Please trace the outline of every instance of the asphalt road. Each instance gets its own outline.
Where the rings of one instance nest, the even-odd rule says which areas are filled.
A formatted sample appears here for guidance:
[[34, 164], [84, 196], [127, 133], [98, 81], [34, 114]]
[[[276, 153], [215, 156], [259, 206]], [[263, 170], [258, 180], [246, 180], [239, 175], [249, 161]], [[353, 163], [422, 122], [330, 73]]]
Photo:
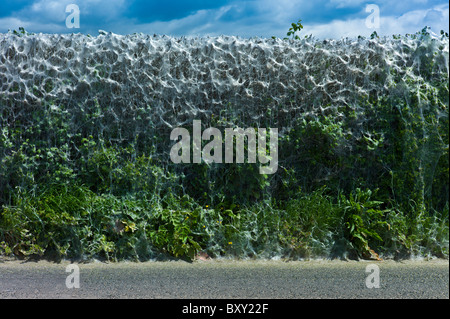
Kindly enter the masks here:
[[[394, 298], [449, 298], [449, 260], [413, 261], [396, 262], [392, 261], [300, 261], [293, 262], [273, 261], [240, 261], [220, 260], [187, 262], [177, 261], [134, 263], [130, 262], [110, 263], [93, 262], [76, 264], [79, 270], [79, 288], [67, 288], [66, 281], [71, 285], [76, 284], [75, 271], [65, 269], [71, 262], [52, 263], [44, 261], [35, 262], [9, 261], [0, 261], [0, 298], [47, 298], [108, 299], [119, 298], [198, 299], [242, 299], [306, 299], [324, 298], [331, 299], [375, 298], [379, 299]], [[365, 272], [368, 265], [377, 265], [379, 270], [379, 288], [367, 288], [366, 281], [376, 285], [376, 271]]]

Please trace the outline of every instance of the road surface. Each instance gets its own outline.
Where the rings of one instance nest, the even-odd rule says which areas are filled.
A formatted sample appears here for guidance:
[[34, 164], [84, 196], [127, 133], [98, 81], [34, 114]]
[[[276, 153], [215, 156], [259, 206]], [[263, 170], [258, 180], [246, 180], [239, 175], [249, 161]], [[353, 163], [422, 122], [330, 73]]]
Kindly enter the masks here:
[[436, 298], [449, 298], [449, 260], [413, 261], [295, 261], [290, 262], [278, 261], [241, 261], [219, 260], [186, 262], [180, 261], [152, 262], [135, 263], [131, 262], [108, 263], [96, 262], [75, 264], [79, 271], [79, 288], [75, 288], [77, 271], [67, 267], [71, 265], [69, 261], [54, 263], [43, 261], [36, 262], [10, 261], [0, 260], [0, 299], [9, 298], [51, 298], [104, 299], [127, 298], [190, 299], [276, 299], [357, 298], [375, 298], [379, 299], [396, 298], [417, 298], [421, 299]]

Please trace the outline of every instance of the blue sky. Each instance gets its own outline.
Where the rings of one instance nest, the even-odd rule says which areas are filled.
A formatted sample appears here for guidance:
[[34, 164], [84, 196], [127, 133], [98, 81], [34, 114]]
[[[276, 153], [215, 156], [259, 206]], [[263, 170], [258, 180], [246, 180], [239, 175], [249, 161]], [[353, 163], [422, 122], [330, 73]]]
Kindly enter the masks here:
[[[243, 37], [259, 36], [264, 37], [284, 37], [291, 23], [301, 19], [304, 26], [301, 35], [311, 34], [320, 38], [355, 37], [359, 35], [368, 36], [374, 31], [382, 35], [413, 33], [428, 25], [437, 33], [442, 29], [449, 32], [449, 2], [440, 0], [405, 0], [391, 1], [379, 0], [375, 1], [349, 0], [244, 0], [198, 0], [194, 1], [180, 0], [153, 1], [135, 0], [130, 1], [118, 0], [103, 1], [99, 0], [0, 0], [0, 32], [5, 32], [22, 27], [31, 32], [56, 33], [89, 33], [95, 36], [100, 29], [120, 34], [139, 32], [151, 34], [164, 34], [176, 36], [198, 36], [235, 35]], [[67, 5], [72, 3], [78, 5], [80, 12], [80, 29], [68, 29], [65, 22], [68, 15], [65, 10]], [[368, 28], [366, 21], [370, 13], [365, 11], [368, 4], [376, 4], [380, 11], [380, 21], [379, 28]]]

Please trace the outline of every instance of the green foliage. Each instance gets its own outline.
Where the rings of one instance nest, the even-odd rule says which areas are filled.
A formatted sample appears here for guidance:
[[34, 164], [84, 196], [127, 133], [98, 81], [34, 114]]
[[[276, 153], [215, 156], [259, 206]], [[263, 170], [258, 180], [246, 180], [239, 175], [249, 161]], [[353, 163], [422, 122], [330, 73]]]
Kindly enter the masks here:
[[383, 240], [379, 233], [388, 229], [389, 225], [385, 220], [384, 215], [390, 210], [381, 210], [380, 207], [383, 203], [372, 199], [373, 194], [371, 190], [362, 190], [358, 188], [347, 197], [341, 195], [341, 204], [343, 211], [344, 237], [349, 240], [351, 247], [355, 249], [356, 253], [361, 254], [361, 257], [366, 256], [370, 256], [371, 250], [370, 246], [379, 245]]
[[8, 31], [15, 35], [20, 37], [28, 35], [32, 35], [35, 33], [30, 33], [25, 30], [24, 27], [18, 27], [19, 31], [15, 30], [10, 30]]
[[326, 184], [330, 187], [333, 182], [333, 177], [337, 177], [342, 169], [342, 161], [343, 143], [346, 137], [343, 130], [341, 123], [335, 121], [330, 117], [324, 117], [320, 119], [309, 119], [305, 118], [294, 121], [293, 125], [288, 132], [280, 141], [279, 149], [280, 153], [279, 157], [282, 159], [281, 182], [277, 191], [282, 198], [291, 198], [299, 188], [309, 192], [319, 189]]
[[376, 31], [374, 31], [370, 36], [371, 39], [374, 39], [379, 38], [379, 37]]
[[310, 194], [301, 194], [287, 203], [285, 213], [282, 219], [282, 223], [280, 232], [278, 236], [283, 247], [286, 247], [286, 254], [292, 257], [304, 257], [323, 256], [329, 254], [329, 250], [332, 245], [334, 234], [339, 226], [339, 208], [326, 193], [326, 189], [322, 188]]
[[192, 209], [193, 203], [188, 205], [189, 199], [187, 196], [183, 197], [178, 205], [176, 200], [170, 195], [170, 201], [175, 203], [176, 207], [160, 208], [156, 210], [153, 216], [153, 221], [149, 228], [149, 237], [154, 245], [163, 252], [166, 252], [175, 257], [186, 257], [193, 259], [195, 255], [201, 248], [199, 241], [200, 237], [193, 232], [198, 226], [199, 218], [202, 209], [199, 207]]
[[[301, 23], [302, 20], [298, 20], [298, 22], [296, 23], [291, 23], [291, 27], [287, 33], [287, 36], [290, 37], [291, 37], [292, 40], [299, 40], [300, 38], [296, 33], [301, 31], [303, 29], [303, 25]], [[290, 39], [288, 38], [286, 38], [286, 39]]]
[[[24, 257], [35, 256], [61, 258], [92, 258], [145, 260], [163, 255], [191, 259], [201, 250], [212, 256], [308, 258], [318, 256], [340, 256], [348, 254], [363, 258], [373, 258], [374, 253], [390, 256], [426, 255], [448, 257], [449, 129], [448, 107], [449, 103], [448, 74], [438, 62], [448, 56], [443, 47], [418, 45], [413, 65], [400, 70], [387, 65], [381, 72], [368, 72], [366, 80], [383, 87], [379, 92], [357, 93], [346, 101], [334, 101], [322, 106], [318, 113], [303, 111], [304, 105], [279, 112], [285, 102], [268, 101], [266, 113], [258, 123], [241, 112], [242, 106], [224, 105], [222, 112], [201, 121], [207, 127], [280, 127], [278, 174], [259, 175], [259, 163], [173, 165], [166, 159], [169, 132], [155, 132], [151, 106], [140, 108], [132, 114], [122, 114], [116, 109], [111, 111], [94, 98], [88, 104], [68, 107], [53, 99], [54, 81], [46, 81], [42, 88], [34, 87], [32, 93], [40, 99], [40, 103], [17, 106], [5, 97], [0, 97], [0, 254]], [[425, 28], [416, 34], [405, 37], [396, 36], [395, 42], [429, 39], [429, 30]], [[299, 21], [290, 28], [287, 35], [296, 40], [303, 27]], [[100, 81], [107, 73], [108, 67], [95, 64], [91, 66]], [[129, 130], [116, 120], [116, 113], [135, 125]], [[318, 60], [320, 69], [328, 69], [333, 62], [330, 57]], [[20, 28], [16, 36], [26, 36], [27, 32]], [[370, 43], [381, 41], [375, 33]], [[10, 91], [19, 92], [22, 88], [16, 85]], [[441, 32], [442, 39], [448, 39], [448, 34]]]

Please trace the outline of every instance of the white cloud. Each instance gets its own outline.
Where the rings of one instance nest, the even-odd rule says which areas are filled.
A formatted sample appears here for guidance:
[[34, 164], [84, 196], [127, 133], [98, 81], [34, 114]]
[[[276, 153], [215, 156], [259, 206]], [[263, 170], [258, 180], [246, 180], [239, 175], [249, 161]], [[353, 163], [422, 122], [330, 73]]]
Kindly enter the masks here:
[[[366, 27], [365, 18], [370, 14], [365, 12], [365, 5], [362, 0], [332, 0], [322, 5], [345, 6], [361, 6], [360, 12], [349, 19], [337, 19], [321, 23], [314, 23], [314, 13], [322, 9], [316, 2], [304, 0], [261, 0], [249, 2], [244, 6], [237, 2], [217, 9], [200, 10], [186, 17], [169, 21], [160, 21], [142, 24], [131, 18], [123, 17], [122, 12], [125, 7], [125, 0], [112, 0], [107, 4], [100, 0], [76, 0], [80, 8], [82, 33], [95, 33], [99, 28], [121, 34], [140, 32], [151, 34], [186, 35], [194, 36], [217, 35], [238, 35], [244, 37], [260, 36], [265, 37], [285, 37], [291, 22], [296, 22], [299, 17], [304, 18], [303, 22], [304, 28], [299, 35], [311, 34], [320, 38], [335, 38], [365, 36], [370, 35], [374, 30]], [[434, 31], [438, 32], [442, 29], [448, 31], [449, 11], [449, 5], [445, 4], [425, 9], [413, 9], [415, 4], [401, 0], [390, 4], [385, 0], [373, 1], [379, 3], [381, 18], [380, 28], [376, 30], [378, 34], [383, 35], [413, 33], [420, 30], [426, 25], [431, 26]], [[67, 29], [64, 22], [66, 17], [65, 6], [75, 0], [56, 1], [52, 0], [39, 0], [34, 4], [24, 9], [14, 18], [10, 17], [0, 19], [0, 25], [13, 29], [22, 26], [31, 31], [55, 33], [60, 32], [78, 32], [78, 30]], [[83, 22], [83, 15], [91, 14], [95, 17], [100, 17], [98, 21]], [[236, 12], [236, 18], [228, 19], [223, 18], [230, 12]], [[417, 2], [422, 2], [427, 0], [415, 0], [417, 8]]]
[[263, 18], [251, 22], [247, 21], [255, 17], [243, 17], [242, 19], [234, 21], [223, 21], [219, 19], [230, 9], [230, 5], [218, 9], [204, 10], [200, 10], [185, 18], [168, 21], [159, 21], [150, 23], [133, 25], [129, 24], [125, 27], [113, 32], [127, 33], [140, 32], [152, 34], [154, 33], [178, 36], [182, 35], [191, 36], [207, 36], [230, 35], [238, 35], [242, 37], [255, 37], [253, 36], [269, 37], [273, 35], [285, 35], [289, 25], [283, 21], [281, 28], [275, 23], [271, 23]]
[[54, 1], [52, 0], [41, 0], [34, 3], [29, 7], [27, 7], [20, 11], [18, 16], [27, 18], [31, 20], [42, 21], [46, 20], [50, 22], [59, 21], [64, 21], [66, 16], [65, 9], [67, 4], [73, 3], [73, 0]]
[[126, 2], [123, 0], [110, 0], [107, 2], [100, 0], [76, 0], [78, 1], [70, 0], [39, 0], [17, 12], [17, 16], [25, 20], [38, 21], [45, 24], [45, 20], [49, 24], [66, 20], [67, 14], [65, 10], [67, 5], [72, 4], [79, 5], [81, 18], [84, 15], [94, 15], [99, 18], [108, 20], [120, 17], [125, 7]]
[[370, 29], [366, 27], [364, 19], [334, 20], [328, 23], [312, 25], [306, 25], [303, 31], [304, 34], [312, 34], [319, 38], [332, 38], [339, 39], [345, 37], [369, 36], [374, 30], [380, 35], [387, 35], [413, 33], [422, 30], [423, 27], [430, 26], [435, 33], [439, 33], [440, 29], [448, 32], [449, 28], [449, 10], [448, 6], [437, 6], [433, 8], [422, 10], [413, 10], [405, 13], [399, 16], [390, 16], [381, 14], [380, 29]]
[[[290, 24], [285, 21], [293, 21], [286, 18], [287, 11], [281, 9], [285, 3], [272, 4], [271, 18], [264, 13], [259, 20], [250, 24], [245, 16], [240, 20], [229, 22], [223, 22], [218, 18], [230, 8], [226, 7], [214, 10], [202, 10], [185, 18], [166, 22], [158, 22], [142, 25], [130, 26], [130, 30], [162, 34], [179, 35], [183, 34], [188, 35], [239, 35], [245, 37], [259, 36], [268, 37], [274, 36], [284, 37]], [[380, 29], [370, 29], [366, 27], [365, 20], [368, 14], [363, 11], [359, 18], [344, 20], [334, 20], [326, 23], [316, 24], [309, 24], [305, 23], [300, 35], [307, 35], [311, 34], [319, 38], [333, 38], [338, 39], [345, 37], [369, 36], [374, 31], [381, 35], [414, 33], [421, 30], [426, 25], [431, 26], [433, 31], [437, 33], [442, 29], [448, 31], [449, 6], [437, 6], [430, 9], [409, 11], [399, 16], [381, 14]]]
[[439, 32], [441, 30], [449, 31], [449, 8], [437, 7], [426, 10], [416, 10], [408, 12], [398, 17], [392, 17], [388, 16], [381, 19], [381, 28], [384, 33], [398, 33], [402, 34], [409, 33], [414, 33], [421, 30], [425, 26], [430, 26], [435, 33]]
[[335, 20], [328, 23], [323, 24], [319, 24], [311, 26], [305, 26], [303, 33], [308, 35], [311, 34], [318, 38], [331, 38], [338, 39], [348, 37], [356, 37], [360, 35], [365, 36], [369, 35], [375, 30], [370, 30], [366, 28], [365, 23], [365, 19], [353, 19], [351, 20]]
[[0, 25], [8, 27], [5, 31], [0, 30], [0, 32], [6, 32], [8, 29], [13, 30], [18, 30], [20, 26], [25, 28], [24, 29], [31, 32], [35, 32], [35, 30], [40, 30], [37, 32], [48, 33], [60, 33], [67, 32], [67, 28], [63, 24], [53, 23], [40, 23], [33, 21], [24, 20], [12, 17], [5, 18], [0, 18]]

